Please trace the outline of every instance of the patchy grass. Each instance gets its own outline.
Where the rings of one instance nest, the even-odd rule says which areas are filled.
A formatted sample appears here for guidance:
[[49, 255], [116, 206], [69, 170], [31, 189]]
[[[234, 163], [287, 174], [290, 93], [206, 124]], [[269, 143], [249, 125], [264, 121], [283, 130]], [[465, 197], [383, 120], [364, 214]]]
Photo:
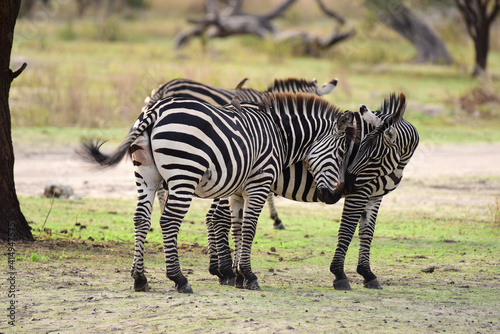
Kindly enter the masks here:
[[466, 332], [495, 332], [500, 329], [498, 305], [500, 301], [498, 293], [498, 226], [494, 223], [495, 216], [487, 207], [455, 202], [467, 197], [471, 190], [466, 187], [429, 193], [429, 184], [407, 182], [400, 191], [405, 194], [427, 193], [429, 202], [440, 201], [438, 211], [419, 200], [410, 203], [389, 195], [381, 208], [372, 249], [372, 266], [385, 290], [375, 291], [362, 288], [362, 278], [355, 273], [358, 241], [354, 239], [346, 260], [346, 271], [354, 290], [346, 292], [332, 290], [333, 277], [328, 270], [337, 240], [341, 205], [303, 204], [277, 199], [278, 209], [288, 230], [274, 231], [266, 208], [261, 217], [252, 253], [253, 267], [263, 288], [261, 292], [240, 290], [219, 285], [207, 272], [206, 233], [203, 218], [210, 202], [196, 199], [178, 237], [180, 262], [195, 291], [194, 295], [182, 295], [175, 292], [172, 283], [165, 278], [162, 250], [156, 216], [146, 246], [145, 264], [152, 291], [148, 293], [136, 293], [131, 290], [132, 282], [129, 272], [133, 254], [132, 225], [133, 202], [128, 200], [55, 200], [44, 231], [39, 233], [50, 204], [50, 199], [21, 198], [21, 204], [27, 218], [36, 222], [32, 224], [37, 241], [31, 244], [17, 243], [16, 248], [16, 263], [19, 311], [17, 323], [22, 332], [45, 330], [65, 331], [74, 328], [87, 331], [205, 332], [209, 333], [222, 331], [267, 333], [308, 332], [314, 330], [320, 333], [369, 331], [374, 333], [433, 332], [461, 333]]

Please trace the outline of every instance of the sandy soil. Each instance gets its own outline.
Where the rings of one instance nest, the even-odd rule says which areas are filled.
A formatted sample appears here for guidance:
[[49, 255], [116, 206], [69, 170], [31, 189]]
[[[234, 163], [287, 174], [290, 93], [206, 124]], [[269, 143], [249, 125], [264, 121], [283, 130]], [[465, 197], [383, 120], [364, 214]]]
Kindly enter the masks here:
[[[17, 254], [29, 258], [31, 253], [59, 255], [58, 261], [20, 261], [16, 264], [17, 310], [15, 327], [7, 325], [5, 309], [0, 322], [0, 333], [64, 333], [85, 332], [158, 333], [162, 332], [193, 333], [363, 333], [497, 333], [500, 329], [498, 306], [498, 260], [494, 260], [494, 255], [481, 257], [481, 274], [467, 272], [466, 267], [475, 260], [474, 254], [454, 266], [447, 264], [433, 275], [423, 274], [414, 258], [402, 258], [399, 267], [389, 268], [384, 273], [386, 288], [382, 292], [361, 290], [361, 278], [349, 271], [356, 289], [346, 294], [324, 286], [331, 286], [331, 276], [300, 267], [295, 268], [284, 263], [278, 273], [261, 272], [263, 283], [268, 285], [263, 292], [240, 291], [218, 286], [207, 272], [198, 270], [195, 283], [197, 294], [182, 295], [175, 292], [164, 276], [161, 252], [149, 249], [147, 256], [157, 265], [148, 269], [149, 280], [153, 287], [151, 293], [134, 293], [131, 289], [131, 280], [128, 273], [132, 252], [128, 244], [95, 245], [82, 242], [78, 243], [58, 241], [16, 245]], [[491, 219], [490, 206], [500, 199], [500, 143], [463, 146], [421, 145], [407, 168], [403, 182], [382, 204], [387, 208], [402, 210], [416, 204], [426, 210], [439, 210], [440, 203], [468, 209], [474, 220]], [[75, 158], [72, 147], [65, 150], [41, 151], [24, 146], [16, 146], [15, 180], [18, 194], [22, 196], [41, 196], [46, 183], [56, 182], [73, 187], [75, 193], [84, 198], [135, 198], [135, 188], [131, 161], [124, 161], [116, 168], [99, 172]], [[196, 249], [194, 253], [183, 251], [182, 258], [194, 268], [206, 267], [206, 256]], [[7, 291], [9, 280], [0, 281], [0, 291]], [[491, 292], [489, 301], [483, 301], [484, 291]], [[416, 288], [410, 292], [404, 286], [409, 284]]]
[[[133, 168], [130, 160], [124, 160], [115, 168], [107, 170], [98, 170], [81, 161], [75, 156], [73, 148], [68, 150], [50, 151], [37, 151], [25, 146], [16, 148], [15, 177], [17, 193], [22, 196], [38, 196], [43, 194], [44, 187], [47, 183], [54, 182], [71, 186], [76, 194], [84, 198], [135, 198], [135, 181], [133, 175]], [[460, 146], [456, 145], [437, 145], [421, 144], [405, 171], [403, 185], [409, 180], [416, 181], [429, 185], [436, 183], [451, 182], [458, 178], [463, 180], [474, 181], [489, 179], [498, 179], [500, 175], [500, 143], [480, 144]], [[496, 189], [499, 197], [500, 189]]]

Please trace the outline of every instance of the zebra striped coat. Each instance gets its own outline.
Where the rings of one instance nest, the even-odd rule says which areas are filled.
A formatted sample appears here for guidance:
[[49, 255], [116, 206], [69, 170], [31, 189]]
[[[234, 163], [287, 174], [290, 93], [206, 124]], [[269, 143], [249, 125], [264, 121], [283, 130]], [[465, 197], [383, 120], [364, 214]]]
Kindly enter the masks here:
[[220, 108], [194, 100], [172, 99], [161, 100], [150, 108], [138, 120], [125, 140], [113, 154], [107, 155], [100, 152], [101, 143], [85, 142], [80, 153], [89, 160], [104, 166], [113, 166], [123, 158], [128, 150], [132, 151], [148, 142], [152, 151], [140, 150], [142, 156], [134, 159], [136, 181], [138, 192], [138, 202], [134, 218], [136, 243], [132, 271], [135, 290], [147, 289], [147, 280], [144, 274], [143, 258], [144, 239], [150, 228], [150, 216], [156, 188], [163, 182], [168, 193], [166, 203], [160, 221], [163, 237], [167, 277], [175, 282], [176, 289], [180, 292], [192, 292], [190, 285], [180, 269], [176, 243], [180, 225], [189, 208], [193, 195], [208, 198], [219, 198], [230, 197], [233, 224], [240, 227], [240, 237], [235, 240], [235, 270], [247, 289], [260, 289], [255, 274], [251, 271], [250, 253], [258, 217], [272, 184], [276, 181], [283, 168], [301, 160], [308, 161], [310, 172], [315, 176], [327, 173], [331, 176], [326, 183], [318, 179], [318, 190], [324, 187], [328, 191], [320, 191], [320, 199], [329, 201], [329, 194], [339, 191], [337, 162], [332, 162], [345, 154], [353, 118], [352, 112], [343, 113], [323, 99], [310, 95], [296, 94], [271, 94], [266, 96], [261, 105], [243, 103], [241, 112], [228, 108]]
[[[178, 98], [193, 99], [201, 101], [217, 106], [225, 106], [241, 101], [260, 102], [264, 93], [286, 92], [295, 93], [308, 93], [320, 96], [328, 94], [336, 87], [338, 80], [334, 79], [318, 88], [316, 79], [309, 81], [302, 79], [293, 78], [281, 79], [275, 79], [272, 85], [269, 86], [267, 90], [262, 92], [254, 89], [242, 88], [247, 79], [245, 78], [239, 83], [235, 89], [227, 89], [204, 84], [188, 79], [174, 79], [155, 88], [145, 100], [142, 109], [142, 114], [144, 114], [148, 108], [160, 100], [167, 98]], [[274, 195], [270, 193], [267, 200], [270, 208], [270, 215], [274, 222], [274, 227], [278, 229], [285, 229], [284, 225], [280, 219], [274, 205]], [[166, 192], [161, 186], [158, 190], [159, 203], [164, 203], [166, 198]], [[212, 250], [211, 242], [215, 236], [209, 228], [209, 246]], [[214, 208], [218, 205], [219, 200], [215, 199], [213, 205]]]
[[[365, 278], [364, 286], [368, 288], [381, 288], [380, 284], [370, 268], [370, 249], [379, 207], [384, 195], [396, 189], [403, 177], [403, 170], [410, 160], [418, 144], [419, 136], [415, 127], [403, 119], [406, 103], [405, 97], [402, 93], [399, 97], [392, 95], [385, 100], [380, 110], [374, 114], [362, 105], [359, 113], [355, 113], [354, 126], [361, 142], [352, 142], [345, 159], [347, 169], [344, 207], [339, 234], [338, 244], [329, 270], [335, 275], [334, 288], [347, 291], [351, 288], [344, 271], [345, 256], [359, 221], [360, 248], [357, 271]], [[308, 172], [305, 162], [300, 162], [286, 168], [271, 189], [275, 193], [289, 199], [306, 202], [318, 202], [318, 193], [315, 178]], [[217, 257], [210, 259], [210, 273], [219, 276], [220, 284], [228, 284], [232, 282], [231, 265], [231, 256], [227, 241], [227, 234], [222, 233], [217, 235], [215, 242], [218, 252]], [[213, 216], [222, 221], [229, 215], [228, 203], [221, 201], [218, 207], [211, 208]]]

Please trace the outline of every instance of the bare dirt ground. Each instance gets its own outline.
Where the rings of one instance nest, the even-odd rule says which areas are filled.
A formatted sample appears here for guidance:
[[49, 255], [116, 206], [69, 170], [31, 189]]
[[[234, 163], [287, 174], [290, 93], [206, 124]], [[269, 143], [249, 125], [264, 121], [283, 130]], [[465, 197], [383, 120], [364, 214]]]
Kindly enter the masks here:
[[[74, 153], [74, 147], [67, 150], [47, 151], [33, 150], [26, 146], [21, 147], [16, 146], [15, 178], [17, 194], [21, 196], [39, 196], [43, 194], [44, 187], [47, 183], [54, 182], [71, 186], [76, 194], [84, 198], [134, 198], [136, 194], [132, 163], [125, 159], [116, 168], [104, 170], [98, 170], [79, 160]], [[500, 188], [494, 186], [500, 178], [500, 142], [491, 144], [443, 145], [420, 144], [410, 163], [405, 170], [401, 188], [410, 180], [431, 187], [446, 187], [445, 183], [451, 183], [448, 188], [458, 186], [455, 181], [472, 182], [471, 188], [477, 188], [477, 183], [495, 192], [500, 196]], [[399, 187], [395, 194], [402, 193]], [[466, 198], [467, 202], [475, 198]]]
[[[356, 290], [346, 293], [323, 288], [331, 285], [331, 277], [322, 273], [309, 272], [305, 269], [284, 268], [274, 273], [261, 273], [263, 292], [240, 291], [218, 286], [208, 273], [197, 274], [195, 295], [179, 295], [165, 279], [161, 252], [149, 251], [147, 255], [156, 265], [147, 272], [153, 289], [149, 294], [133, 293], [128, 272], [132, 254], [130, 247], [118, 244], [100, 248], [95, 245], [57, 242], [16, 245], [18, 253], [28, 253], [33, 249], [56, 252], [60, 260], [42, 262], [22, 261], [16, 268], [17, 303], [16, 326], [9, 326], [5, 305], [10, 302], [2, 296], [1, 304], [0, 332], [15, 333], [103, 333], [107, 332], [140, 333], [184, 332], [191, 333], [351, 333], [492, 333], [500, 331], [499, 308], [479, 302], [477, 291], [485, 288], [494, 296], [499, 294], [498, 273], [498, 259], [484, 265], [484, 273], [466, 273], [456, 267], [439, 272], [436, 281], [429, 283], [429, 276], [421, 275], [409, 276], [414, 259], [406, 259], [401, 265], [403, 274], [386, 272], [385, 289], [380, 292], [360, 288], [360, 278], [351, 272]], [[382, 205], [386, 207], [419, 205], [439, 209], [439, 203], [452, 203], [458, 207], [467, 206], [485, 214], [500, 196], [500, 143], [458, 146], [450, 145], [421, 145], [407, 168], [402, 184]], [[135, 198], [135, 189], [131, 161], [124, 162], [114, 169], [99, 172], [74, 158], [73, 148], [43, 152], [26, 146], [16, 146], [15, 176], [17, 192], [22, 196], [41, 196], [46, 183], [56, 182], [73, 187], [75, 193], [83, 198]], [[200, 250], [193, 249], [182, 254], [186, 266], [204, 268], [207, 256], [200, 256]], [[2, 294], [9, 286], [4, 279], [0, 284]], [[413, 292], [402, 289], [409, 284], [414, 286]], [[435, 297], [430, 305], [429, 296]], [[470, 289], [472, 283], [476, 289]]]

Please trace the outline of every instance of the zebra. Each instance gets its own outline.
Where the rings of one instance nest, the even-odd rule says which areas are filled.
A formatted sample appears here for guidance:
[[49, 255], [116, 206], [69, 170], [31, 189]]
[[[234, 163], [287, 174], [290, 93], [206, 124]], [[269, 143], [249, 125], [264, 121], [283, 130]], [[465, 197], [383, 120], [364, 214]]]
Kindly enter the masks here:
[[[102, 143], [91, 141], [84, 142], [79, 152], [81, 156], [103, 167], [116, 165], [130, 151], [133, 157], [138, 197], [136, 211], [134, 216], [135, 238], [134, 260], [131, 272], [135, 291], [147, 291], [148, 286], [143, 264], [144, 242], [151, 225], [150, 219], [155, 193], [162, 182], [167, 191], [167, 198], [160, 222], [163, 238], [167, 279], [174, 281], [176, 290], [182, 293], [193, 293], [192, 288], [180, 269], [177, 248], [177, 237], [181, 223], [190, 206], [193, 196], [205, 198], [229, 198], [232, 213], [231, 219], [236, 229], [234, 270], [246, 289], [260, 290], [257, 277], [251, 270], [250, 254], [258, 217], [270, 190], [283, 168], [301, 160], [307, 161], [308, 169], [316, 178], [319, 199], [328, 203], [340, 198], [343, 190], [338, 181], [341, 159], [354, 137], [352, 129], [353, 111], [342, 111], [324, 99], [308, 94], [271, 93], [265, 96], [260, 104], [245, 102], [241, 104], [242, 112], [238, 112], [233, 108], [217, 107], [197, 100], [170, 98], [159, 101], [138, 118], [125, 140], [111, 155], [103, 154], [100, 150]], [[150, 150], [142, 149], [148, 142]]]
[[[338, 242], [330, 270], [335, 276], [333, 285], [336, 290], [350, 290], [351, 288], [344, 271], [345, 256], [359, 221], [359, 232], [360, 246], [357, 271], [364, 279], [365, 288], [381, 289], [382, 287], [370, 268], [370, 249], [379, 208], [384, 195], [396, 189], [403, 177], [403, 170], [410, 160], [419, 142], [418, 132], [414, 126], [402, 118], [406, 107], [406, 98], [402, 92], [398, 98], [394, 93], [384, 101], [379, 111], [373, 113], [364, 105], [360, 105], [360, 113], [355, 113], [354, 125], [359, 139], [352, 141], [345, 157], [345, 170], [344, 205], [338, 236]], [[308, 170], [305, 162], [299, 162], [286, 168], [270, 189], [276, 194], [292, 200], [306, 202], [319, 202], [316, 180]], [[226, 232], [217, 234], [215, 242], [218, 253], [210, 257], [209, 272], [219, 277], [219, 283], [233, 285], [234, 279], [230, 270], [232, 263]], [[222, 200], [217, 207], [212, 207], [207, 219], [209, 225], [212, 220], [224, 221], [228, 224], [229, 209], [227, 201]], [[236, 287], [241, 287], [241, 282], [236, 282]]]
[[[209, 103], [216, 106], [225, 106], [243, 101], [260, 102], [262, 94], [275, 92], [308, 93], [323, 96], [328, 94], [335, 88], [338, 83], [337, 77], [319, 87], [316, 79], [309, 81], [302, 79], [295, 78], [277, 79], [263, 92], [253, 89], [243, 88], [243, 86], [248, 79], [244, 78], [234, 89], [227, 89], [213, 86], [187, 79], [178, 78], [169, 81], [156, 87], [146, 98], [143, 104], [142, 113], [145, 113], [148, 108], [158, 101], [170, 97], [175, 97], [195, 99]], [[270, 211], [270, 217], [273, 221], [273, 227], [276, 229], [284, 229], [285, 226], [279, 217], [274, 202], [274, 194], [270, 193], [267, 199]], [[164, 189], [160, 187], [157, 192], [160, 204], [165, 202], [166, 195]], [[215, 200], [214, 206], [216, 206], [218, 200]]]
[[409, 162], [419, 143], [419, 137], [417, 129], [410, 123], [402, 118], [406, 108], [406, 97], [402, 92], [399, 97], [394, 94], [385, 100], [378, 115], [373, 114], [364, 104], [360, 108], [360, 112], [364, 114], [364, 119], [373, 119], [372, 124], [376, 127], [362, 141], [354, 161], [349, 165], [346, 175], [346, 194], [345, 201], [338, 238], [338, 244], [329, 270], [335, 275], [334, 288], [338, 290], [352, 290], [344, 271], [345, 254], [352, 239], [356, 226], [359, 222], [359, 236], [360, 246], [358, 259], [357, 272], [365, 279], [363, 284], [366, 288], [379, 289], [383, 288], [375, 275], [370, 269], [370, 249], [373, 238], [377, 215], [383, 196], [397, 188], [403, 176], [403, 170]]

